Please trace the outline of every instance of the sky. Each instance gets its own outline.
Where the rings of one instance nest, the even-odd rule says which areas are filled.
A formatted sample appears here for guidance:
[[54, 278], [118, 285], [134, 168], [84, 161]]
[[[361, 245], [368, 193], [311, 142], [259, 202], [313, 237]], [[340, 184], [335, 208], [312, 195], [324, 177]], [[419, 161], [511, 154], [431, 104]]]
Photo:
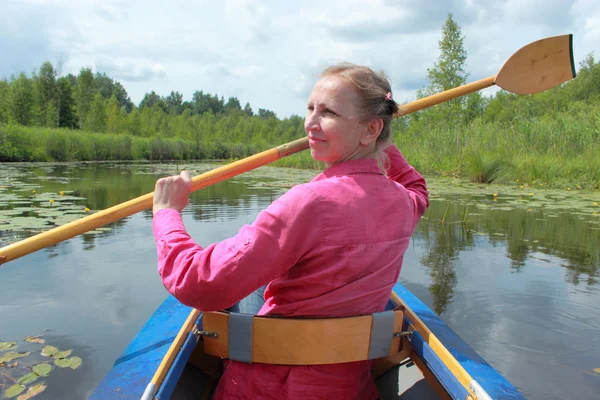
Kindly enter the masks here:
[[61, 74], [77, 74], [82, 67], [91, 67], [94, 72], [104, 73], [123, 84], [135, 104], [139, 104], [145, 93], [153, 90], [164, 97], [174, 90], [183, 94], [184, 100], [190, 100], [196, 90], [225, 97], [237, 97], [243, 106], [247, 101], [256, 112], [260, 108], [272, 110], [281, 118], [305, 114], [307, 98], [320, 72], [333, 63], [344, 61], [362, 64], [384, 71], [391, 80], [395, 100], [401, 103], [414, 100], [418, 89], [427, 86], [427, 69], [433, 66], [438, 57], [442, 26], [449, 13], [461, 28], [467, 53], [468, 82], [495, 75], [509, 57], [526, 44], [550, 36], [573, 34], [574, 59], [577, 64], [591, 52], [600, 58], [600, 0], [308, 0], [300, 1], [266, 0], [185, 1], [173, 0], [1, 0], [0, 5], [0, 79], [24, 72], [29, 75], [45, 61], [50, 61]]

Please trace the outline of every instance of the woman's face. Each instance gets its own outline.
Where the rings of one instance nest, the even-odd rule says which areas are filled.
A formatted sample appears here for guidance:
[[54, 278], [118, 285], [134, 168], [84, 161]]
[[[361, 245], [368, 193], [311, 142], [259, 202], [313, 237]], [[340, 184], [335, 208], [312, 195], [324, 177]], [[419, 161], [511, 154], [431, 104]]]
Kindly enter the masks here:
[[307, 133], [312, 156], [315, 160], [324, 162], [329, 166], [348, 160], [362, 158], [374, 148], [374, 141], [364, 139], [368, 136], [368, 124], [361, 122], [358, 105], [359, 101], [358, 94], [353, 90], [348, 82], [336, 76], [328, 76], [322, 78], [316, 83], [308, 100], [308, 110], [305, 120], [305, 129]]

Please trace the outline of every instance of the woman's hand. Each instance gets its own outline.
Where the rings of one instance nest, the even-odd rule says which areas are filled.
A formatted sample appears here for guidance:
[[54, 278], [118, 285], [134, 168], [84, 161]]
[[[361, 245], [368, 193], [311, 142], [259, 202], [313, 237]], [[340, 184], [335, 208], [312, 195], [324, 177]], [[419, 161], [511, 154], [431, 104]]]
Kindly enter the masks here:
[[184, 170], [178, 175], [168, 177], [159, 179], [156, 183], [153, 199], [153, 215], [159, 210], [165, 208], [175, 209], [180, 212], [189, 204], [189, 195], [191, 191], [191, 179], [188, 172]]

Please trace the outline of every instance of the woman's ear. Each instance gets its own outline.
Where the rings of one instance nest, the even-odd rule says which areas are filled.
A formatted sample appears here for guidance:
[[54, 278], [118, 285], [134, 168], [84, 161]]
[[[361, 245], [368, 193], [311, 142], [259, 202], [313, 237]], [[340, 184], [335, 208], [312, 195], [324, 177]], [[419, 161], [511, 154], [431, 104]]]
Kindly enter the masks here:
[[361, 136], [360, 141], [362, 145], [368, 145], [376, 141], [380, 134], [383, 128], [383, 120], [379, 118], [375, 118], [366, 123], [366, 130]]

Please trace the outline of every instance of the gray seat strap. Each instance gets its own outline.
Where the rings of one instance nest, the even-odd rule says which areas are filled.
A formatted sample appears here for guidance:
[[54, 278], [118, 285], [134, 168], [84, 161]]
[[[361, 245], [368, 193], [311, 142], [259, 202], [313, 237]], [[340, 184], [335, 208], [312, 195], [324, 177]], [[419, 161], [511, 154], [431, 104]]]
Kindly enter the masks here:
[[249, 314], [230, 313], [228, 324], [228, 345], [229, 359], [242, 362], [251, 363], [252, 361], [252, 329], [253, 315]]
[[393, 338], [395, 317], [395, 313], [391, 310], [378, 313], [373, 313], [372, 315], [373, 319], [371, 332], [371, 336], [369, 348], [368, 359], [373, 359], [385, 357], [389, 355]]

